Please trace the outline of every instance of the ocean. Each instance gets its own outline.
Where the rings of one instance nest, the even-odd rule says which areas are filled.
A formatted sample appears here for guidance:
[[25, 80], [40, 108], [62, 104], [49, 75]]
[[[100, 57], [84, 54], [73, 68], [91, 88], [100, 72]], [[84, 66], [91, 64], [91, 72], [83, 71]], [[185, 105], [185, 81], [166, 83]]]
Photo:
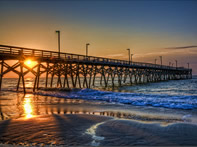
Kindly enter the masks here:
[[[76, 99], [91, 100], [100, 101], [104, 101], [112, 103], [131, 105], [142, 106], [162, 107], [166, 108], [179, 109], [188, 109], [188, 110], [197, 108], [197, 76], [193, 76], [193, 79], [183, 80], [176, 80], [154, 83], [142, 84], [138, 85], [128, 86], [116, 87], [115, 89], [109, 88], [105, 88], [99, 85], [99, 78], [96, 82], [96, 86], [92, 89], [78, 89], [76, 88], [71, 90], [60, 88], [60, 90], [57, 88], [40, 90], [34, 93], [34, 94], [50, 96], [63, 98]], [[6, 78], [8, 79], [3, 79], [2, 91], [12, 91], [16, 90], [17, 79], [12, 79]], [[32, 90], [34, 79], [32, 78], [26, 78], [25, 81], [27, 89], [31, 92]], [[45, 79], [41, 77], [40, 83], [40, 87], [45, 87]], [[54, 84], [53, 87], [57, 87]], [[22, 88], [22, 83], [21, 86]]]

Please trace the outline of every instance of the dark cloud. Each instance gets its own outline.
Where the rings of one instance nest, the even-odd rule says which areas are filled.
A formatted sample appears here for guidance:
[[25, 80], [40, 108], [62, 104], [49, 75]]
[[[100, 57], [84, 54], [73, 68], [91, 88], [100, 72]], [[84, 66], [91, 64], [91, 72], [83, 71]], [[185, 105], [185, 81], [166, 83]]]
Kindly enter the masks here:
[[191, 46], [187, 46], [175, 47], [170, 47], [164, 49], [184, 49], [197, 48], [197, 45], [193, 45]]

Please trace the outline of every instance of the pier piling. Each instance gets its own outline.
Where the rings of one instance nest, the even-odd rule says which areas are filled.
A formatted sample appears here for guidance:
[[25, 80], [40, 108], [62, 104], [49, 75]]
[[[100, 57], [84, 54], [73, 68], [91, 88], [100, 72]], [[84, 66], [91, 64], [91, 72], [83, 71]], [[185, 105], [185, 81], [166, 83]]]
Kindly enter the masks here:
[[[95, 86], [96, 78], [100, 77], [100, 85], [106, 87], [110, 86], [113, 87], [117, 86], [121, 86], [127, 83], [131, 84], [138, 84], [171, 80], [188, 79], [192, 78], [192, 69], [188, 68], [180, 67], [176, 67], [154, 64], [137, 62], [105, 58], [90, 56], [81, 55], [75, 54], [54, 52], [52, 51], [34, 49], [19, 47], [0, 45], [0, 86], [1, 90], [2, 80], [4, 75], [10, 72], [15, 72], [18, 76], [18, 81], [16, 89], [18, 92], [20, 85], [21, 80], [23, 87], [23, 92], [26, 93], [25, 81], [25, 77], [28, 73], [32, 73], [35, 78], [33, 88], [33, 92], [40, 88], [40, 79], [41, 75], [45, 74], [45, 85], [46, 89], [48, 86], [52, 88], [54, 84], [54, 77], [57, 77], [56, 85], [60, 88], [90, 88]], [[31, 67], [25, 64], [25, 60], [31, 60], [37, 62], [35, 66]], [[9, 65], [8, 60], [13, 60], [17, 62], [13, 65]]]

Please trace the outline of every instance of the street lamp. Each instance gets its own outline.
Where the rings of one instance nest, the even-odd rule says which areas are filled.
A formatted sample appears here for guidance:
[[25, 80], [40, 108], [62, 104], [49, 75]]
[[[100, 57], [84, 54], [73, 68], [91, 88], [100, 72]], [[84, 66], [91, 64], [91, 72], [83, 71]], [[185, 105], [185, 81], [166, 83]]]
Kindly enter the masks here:
[[189, 68], [189, 63], [187, 63], [188, 65], [188, 70]]
[[158, 59], [155, 59], [155, 65], [157, 60]]
[[169, 62], [169, 66], [171, 66], [171, 62]]
[[58, 30], [56, 30], [56, 33], [58, 33], [58, 47], [59, 57], [60, 59], [60, 31]]
[[131, 64], [132, 62], [132, 56], [135, 54], [131, 54]]
[[160, 57], [161, 65], [162, 67], [162, 56], [158, 56]]
[[86, 43], [86, 58], [88, 55], [88, 46], [91, 44], [87, 43]]
[[130, 48], [126, 49], [128, 50], [129, 60], [129, 65], [130, 63]]
[[176, 64], [176, 69], [177, 67], [177, 60], [175, 60]]

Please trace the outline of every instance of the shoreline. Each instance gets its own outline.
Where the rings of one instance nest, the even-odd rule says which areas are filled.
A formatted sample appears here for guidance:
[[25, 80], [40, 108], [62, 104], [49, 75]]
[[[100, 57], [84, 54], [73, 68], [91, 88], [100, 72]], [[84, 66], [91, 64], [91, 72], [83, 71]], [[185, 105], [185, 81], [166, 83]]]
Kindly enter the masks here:
[[[179, 80], [178, 82], [170, 81], [166, 82], [154, 83], [148, 85], [125, 86], [121, 87], [117, 90], [109, 91], [106, 89], [102, 89], [102, 87], [93, 89], [81, 88], [83, 89], [77, 88], [44, 88], [42, 83], [39, 91], [33, 92], [31, 88], [29, 88], [27, 88], [27, 94], [32, 94], [37, 95], [48, 96], [59, 97], [59, 98], [91, 100], [104, 101], [114, 103], [119, 103], [138, 106], [147, 106], [168, 108], [177, 109], [190, 110], [197, 109], [197, 103], [196, 99], [197, 95], [195, 88], [197, 88], [196, 85], [197, 80], [195, 78], [191, 80]], [[7, 88], [2, 90], [11, 90], [13, 93], [13, 85], [7, 84]], [[30, 87], [31, 87], [34, 81], [30, 79], [26, 81]], [[17, 93], [24, 93], [21, 91]], [[8, 82], [12, 82], [9, 79]], [[178, 85], [182, 85], [181, 87]]]

